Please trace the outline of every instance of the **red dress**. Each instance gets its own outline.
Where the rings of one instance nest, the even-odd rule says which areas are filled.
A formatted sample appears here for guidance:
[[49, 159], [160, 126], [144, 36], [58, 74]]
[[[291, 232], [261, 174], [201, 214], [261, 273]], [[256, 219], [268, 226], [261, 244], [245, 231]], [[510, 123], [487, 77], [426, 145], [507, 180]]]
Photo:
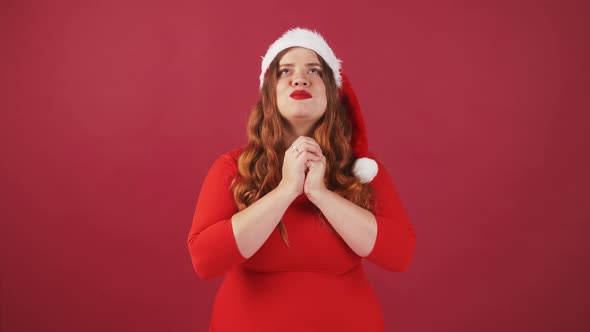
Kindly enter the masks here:
[[[286, 211], [282, 220], [287, 230], [290, 248], [284, 243], [277, 228], [259, 250], [249, 259], [245, 259], [238, 250], [232, 230], [231, 218], [238, 210], [228, 186], [237, 173], [237, 160], [244, 148], [223, 154], [217, 159], [206, 176], [198, 200], [188, 240], [188, 245], [193, 265], [197, 275], [205, 279], [225, 275], [216, 296], [209, 331], [286, 331], [384, 331], [380, 305], [363, 269], [360, 256], [356, 255], [332, 228], [321, 222], [317, 210], [304, 194], [297, 197]], [[382, 164], [378, 160], [379, 172], [371, 184], [375, 191], [376, 204], [374, 213], [378, 224], [378, 233], [374, 248], [366, 258], [387, 270], [394, 271], [406, 271], [411, 261], [415, 244], [415, 231], [408, 219], [389, 176]]]

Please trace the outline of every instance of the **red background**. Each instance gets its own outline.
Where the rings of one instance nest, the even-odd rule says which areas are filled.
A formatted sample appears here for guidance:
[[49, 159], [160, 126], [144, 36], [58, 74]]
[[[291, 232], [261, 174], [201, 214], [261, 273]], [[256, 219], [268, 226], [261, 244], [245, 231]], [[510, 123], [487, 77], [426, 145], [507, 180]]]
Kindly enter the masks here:
[[389, 169], [418, 234], [415, 257], [408, 273], [389, 273], [366, 264], [386, 316], [386, 331], [589, 331], [588, 318], [590, 269], [588, 264], [589, 130], [588, 6], [585, 1], [368, 1], [323, 3], [250, 1], [230, 6], [224, 1], [2, 1], [2, 141], [2, 235], [1, 331], [206, 331], [217, 281], [201, 281], [193, 272], [185, 243], [201, 184], [209, 167], [218, 155], [245, 143], [247, 114], [257, 98], [260, 60], [270, 43], [288, 28], [300, 26], [318, 29], [329, 41], [354, 85], [364, 111], [371, 147]]

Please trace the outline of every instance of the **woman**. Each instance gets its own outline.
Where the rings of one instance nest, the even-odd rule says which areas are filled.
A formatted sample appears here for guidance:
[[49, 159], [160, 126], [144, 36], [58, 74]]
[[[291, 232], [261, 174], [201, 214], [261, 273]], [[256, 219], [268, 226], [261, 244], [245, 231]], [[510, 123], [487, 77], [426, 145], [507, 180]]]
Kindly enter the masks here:
[[384, 331], [383, 320], [379, 304], [360, 263], [363, 257], [390, 271], [405, 271], [411, 262], [416, 235], [385, 169], [368, 154], [366, 136], [358, 103], [349, 82], [340, 70], [340, 63], [326, 42], [317, 32], [297, 28], [288, 31], [270, 46], [262, 62], [260, 100], [250, 114], [247, 146], [221, 155], [211, 167], [201, 190], [188, 240], [188, 246], [196, 273], [202, 278], [225, 277], [215, 298], [210, 331]]

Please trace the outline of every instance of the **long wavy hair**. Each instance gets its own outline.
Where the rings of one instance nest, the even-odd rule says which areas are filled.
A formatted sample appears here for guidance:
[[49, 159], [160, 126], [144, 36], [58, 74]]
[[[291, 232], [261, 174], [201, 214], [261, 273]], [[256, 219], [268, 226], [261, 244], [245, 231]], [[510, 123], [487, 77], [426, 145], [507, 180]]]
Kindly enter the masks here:
[[[238, 173], [231, 186], [236, 204], [240, 212], [277, 187], [282, 178], [282, 165], [286, 148], [283, 138], [283, 134], [288, 122], [283, 118], [278, 109], [276, 97], [276, 85], [278, 77], [279, 60], [292, 48], [287, 48], [278, 54], [270, 65], [266, 73], [258, 102], [250, 112], [248, 124], [248, 144], [238, 160]], [[372, 211], [374, 204], [372, 187], [368, 184], [361, 184], [352, 172], [352, 166], [355, 159], [350, 143], [351, 135], [351, 123], [338, 96], [338, 89], [334, 79], [333, 72], [321, 56], [316, 54], [322, 66], [322, 78], [326, 88], [327, 106], [326, 111], [313, 128], [313, 137], [318, 143], [326, 159], [325, 183], [327, 188], [359, 206]], [[289, 245], [287, 230], [281, 220], [277, 226], [285, 243]], [[315, 207], [322, 223], [326, 224], [325, 218], [317, 207]]]

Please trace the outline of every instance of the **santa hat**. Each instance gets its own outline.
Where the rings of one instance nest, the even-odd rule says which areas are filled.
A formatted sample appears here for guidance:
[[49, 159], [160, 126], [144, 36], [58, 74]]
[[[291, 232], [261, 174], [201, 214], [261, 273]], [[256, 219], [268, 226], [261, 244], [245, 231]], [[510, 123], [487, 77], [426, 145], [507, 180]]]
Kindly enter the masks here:
[[353, 166], [353, 172], [361, 183], [367, 183], [373, 180], [379, 170], [377, 164], [374, 159], [369, 158], [367, 135], [360, 107], [358, 100], [346, 75], [341, 71], [340, 60], [336, 58], [335, 54], [321, 35], [315, 31], [299, 28], [294, 28], [286, 32], [270, 46], [262, 60], [260, 80], [260, 88], [262, 88], [266, 72], [270, 64], [281, 51], [288, 48], [297, 46], [307, 48], [313, 51], [324, 59], [333, 72], [335, 81], [339, 91], [339, 97], [346, 110], [347, 115], [352, 125], [351, 145], [356, 159]]

